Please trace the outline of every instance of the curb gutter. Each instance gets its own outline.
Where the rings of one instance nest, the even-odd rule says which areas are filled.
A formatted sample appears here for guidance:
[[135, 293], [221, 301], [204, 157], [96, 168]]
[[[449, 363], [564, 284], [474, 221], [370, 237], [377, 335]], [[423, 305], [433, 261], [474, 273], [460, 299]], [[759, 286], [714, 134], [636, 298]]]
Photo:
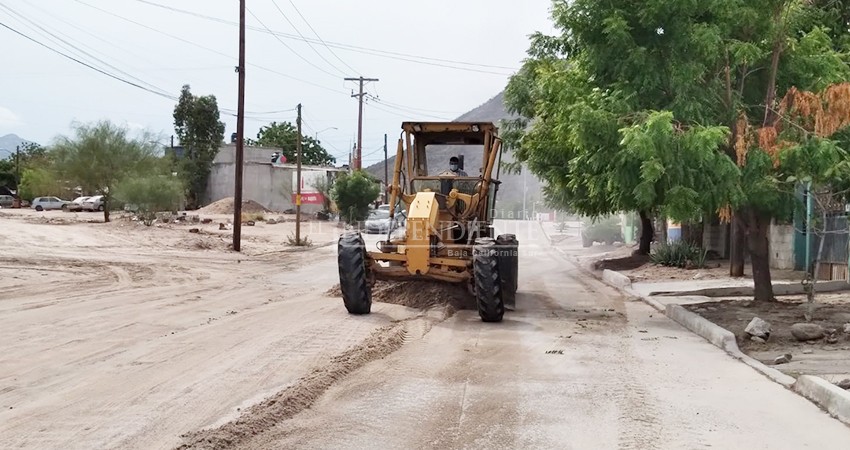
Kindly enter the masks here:
[[[581, 265], [576, 257], [572, 257], [573, 264], [581, 271], [594, 277], [626, 294], [627, 296], [639, 299], [661, 312], [690, 331], [702, 337], [731, 356], [747, 365], [773, 381], [798, 394], [822, 408], [835, 418], [845, 424], [850, 425], [850, 393], [819, 377], [808, 375], [802, 375], [796, 379], [764, 364], [740, 351], [735, 335], [727, 330], [677, 304], [669, 304], [665, 306], [653, 299], [636, 293], [631, 287], [631, 280], [626, 276], [618, 272], [605, 269], [601, 275]], [[565, 256], [569, 255], [559, 250]]]
[[801, 375], [794, 384], [792, 390], [826, 410], [829, 414], [845, 424], [850, 425], [850, 392], [844, 390], [821, 378], [808, 375]]

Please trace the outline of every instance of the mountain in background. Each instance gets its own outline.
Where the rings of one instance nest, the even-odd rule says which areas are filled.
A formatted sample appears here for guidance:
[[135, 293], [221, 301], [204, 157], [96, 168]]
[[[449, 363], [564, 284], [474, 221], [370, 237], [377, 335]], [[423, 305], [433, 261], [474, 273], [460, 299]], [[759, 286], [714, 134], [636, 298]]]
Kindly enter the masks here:
[[[0, 149], [5, 149], [11, 152], [15, 151], [16, 147], [24, 144], [30, 142], [14, 134], [10, 134], [0, 137]], [[0, 159], [8, 158], [8, 155], [5, 151], [0, 154]]]
[[[497, 196], [497, 210], [522, 211], [523, 192], [527, 192], [527, 210], [531, 212], [533, 202], [542, 200], [542, 183], [537, 177], [526, 170], [521, 174], [510, 174], [501, 169], [499, 176], [501, 183]], [[471, 176], [477, 176], [483, 160], [483, 148], [476, 146], [428, 146], [427, 153], [429, 173], [435, 174], [448, 169], [448, 162], [451, 156], [464, 155], [464, 169]], [[504, 102], [504, 92], [501, 92], [488, 101], [455, 119], [456, 122], [493, 122], [498, 126], [501, 121], [516, 118], [507, 111]], [[379, 179], [384, 180], [384, 162], [364, 168], [367, 172]], [[512, 154], [508, 151], [502, 151], [502, 162], [513, 162]], [[389, 177], [391, 182], [395, 156], [390, 156], [388, 163]], [[397, 144], [389, 143], [389, 153], [393, 154]], [[498, 169], [494, 168], [494, 178]], [[542, 205], [538, 205], [538, 210], [542, 209]]]

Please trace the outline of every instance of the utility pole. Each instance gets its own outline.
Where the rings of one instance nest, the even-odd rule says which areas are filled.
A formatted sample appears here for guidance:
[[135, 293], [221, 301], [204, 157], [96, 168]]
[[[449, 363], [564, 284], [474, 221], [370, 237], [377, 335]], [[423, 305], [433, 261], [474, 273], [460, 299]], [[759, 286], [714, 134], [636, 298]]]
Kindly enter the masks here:
[[16, 146], [16, 191], [18, 191], [18, 196], [20, 195], [19, 192], [20, 189], [19, 186], [21, 180], [20, 167], [20, 145]]
[[239, 28], [239, 41], [238, 84], [237, 133], [235, 171], [234, 210], [233, 229], [233, 249], [238, 252], [241, 251], [241, 224], [242, 202], [243, 178], [244, 148], [244, 108], [245, 86], [245, 20], [246, 0], [240, 0], [239, 5], [239, 13], [240, 17]]
[[365, 78], [361, 76], [356, 78], [344, 78], [345, 81], [359, 81], [359, 94], [352, 94], [351, 97], [357, 97], [359, 101], [358, 126], [357, 146], [354, 157], [354, 170], [360, 170], [362, 162], [362, 138], [363, 112], [364, 86], [365, 82], [376, 82], [380, 80], [376, 78]]
[[[385, 157], [384, 166], [385, 178], [384, 176], [385, 188], [385, 195], [388, 188], [388, 156], [387, 139], [387, 135], [385, 132], [384, 137], [384, 155]], [[386, 197], [387, 199], [388, 201], [388, 197]]]
[[302, 104], [297, 104], [297, 130], [296, 155], [297, 173], [296, 204], [295, 245], [301, 246], [300, 232], [301, 214], [301, 204], [302, 154], [302, 121], [301, 114]]

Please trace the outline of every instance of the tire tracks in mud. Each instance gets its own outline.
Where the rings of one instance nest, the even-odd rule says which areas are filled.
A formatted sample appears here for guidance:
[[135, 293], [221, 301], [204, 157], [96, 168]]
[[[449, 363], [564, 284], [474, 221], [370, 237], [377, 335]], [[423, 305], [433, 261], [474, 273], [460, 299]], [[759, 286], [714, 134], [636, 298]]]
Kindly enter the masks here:
[[198, 430], [180, 436], [184, 441], [176, 450], [220, 450], [250, 446], [256, 440], [262, 440], [264, 435], [314, 405], [331, 387], [371, 362], [385, 358], [410, 342], [422, 339], [435, 325], [450, 318], [455, 313], [451, 305], [424, 311], [413, 317], [396, 321], [375, 330], [363, 341], [331, 359], [325, 364], [315, 368], [308, 374], [300, 378], [288, 387], [242, 412], [239, 417], [218, 427]]

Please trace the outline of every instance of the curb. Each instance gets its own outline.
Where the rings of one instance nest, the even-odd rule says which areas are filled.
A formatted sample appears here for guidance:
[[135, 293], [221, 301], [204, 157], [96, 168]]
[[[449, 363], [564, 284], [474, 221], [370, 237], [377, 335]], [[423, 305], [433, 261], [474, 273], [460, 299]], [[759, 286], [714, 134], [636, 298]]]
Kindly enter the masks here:
[[[582, 266], [576, 257], [571, 257], [574, 264], [579, 270], [617, 289], [626, 295], [643, 301], [695, 334], [705, 339], [735, 359], [740, 361], [775, 382], [810, 401], [826, 411], [833, 417], [845, 424], [850, 425], [850, 393], [819, 377], [808, 375], [802, 375], [796, 379], [764, 364], [740, 351], [735, 335], [727, 330], [677, 304], [663, 305], [653, 299], [637, 294], [631, 287], [630, 279], [621, 273], [607, 269], [600, 275]], [[564, 256], [568, 256], [565, 252], [559, 251]], [[629, 281], [626, 285], [624, 278]]]
[[808, 375], [801, 375], [793, 386], [793, 391], [806, 398], [824, 409], [832, 416], [845, 424], [850, 425], [850, 392], [844, 390], [821, 378]]

